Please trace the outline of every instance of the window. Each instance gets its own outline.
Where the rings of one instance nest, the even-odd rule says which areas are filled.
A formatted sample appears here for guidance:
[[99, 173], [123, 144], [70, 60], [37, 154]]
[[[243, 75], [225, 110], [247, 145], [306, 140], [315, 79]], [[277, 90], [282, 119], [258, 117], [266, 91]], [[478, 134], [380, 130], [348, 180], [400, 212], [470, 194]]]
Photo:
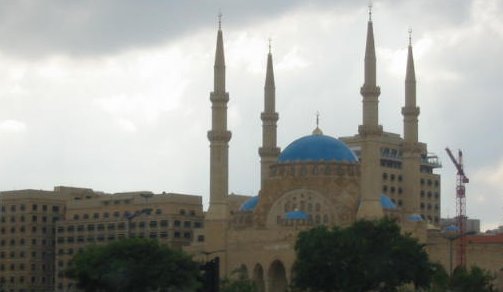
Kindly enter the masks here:
[[25, 211], [26, 208], [24, 204], [21, 204], [20, 206], [20, 210], [23, 211]]
[[156, 209], [155, 214], [158, 215], [162, 214], [162, 210], [160, 209]]
[[67, 228], [67, 232], [74, 232], [75, 228], [73, 225], [69, 225]]
[[174, 226], [176, 227], [180, 227], [181, 225], [181, 221], [177, 220], [174, 221]]
[[43, 211], [47, 211], [47, 205], [42, 205], [42, 209]]
[[104, 218], [109, 218], [109, 213], [108, 212], [104, 212], [103, 215]]
[[[194, 228], [201, 228], [203, 227], [203, 223], [198, 221], [197, 221], [195, 222], [194, 223]], [[308, 210], [310, 205], [311, 204], [308, 204]], [[311, 208], [312, 210], [312, 205]]]
[[197, 213], [193, 210], [190, 210], [189, 214], [190, 212], [190, 216], [195, 216], [196, 214]]
[[74, 220], [79, 220], [79, 215], [78, 214], [74, 214], [73, 217]]
[[113, 214], [113, 216], [117, 218], [120, 217], [120, 212], [119, 211], [115, 211]]
[[37, 222], [37, 217], [38, 216], [34, 215], [32, 217], [32, 222]]
[[197, 240], [199, 242], [204, 242], [204, 235], [198, 235]]
[[93, 216], [94, 219], [99, 219], [99, 213], [94, 213]]
[[184, 221], [184, 227], [186, 228], [190, 228], [192, 226], [191, 221]]
[[180, 209], [179, 213], [181, 214], [179, 215], [185, 215], [186, 213], [185, 209]]
[[89, 219], [89, 215], [88, 214], [84, 214], [83, 217], [83, 219], [86, 219], [84, 220]]
[[59, 206], [53, 206], [52, 209], [53, 212], [59, 212]]
[[10, 211], [13, 212], [17, 211], [16, 210], [16, 205], [11, 205]]
[[174, 237], [176, 238], [180, 238], [180, 231], [179, 233], [178, 231], [174, 233]]
[[32, 207], [32, 211], [37, 211], [38, 207], [37, 204], [33, 204]]
[[157, 221], [150, 221], [150, 227], [157, 227]]

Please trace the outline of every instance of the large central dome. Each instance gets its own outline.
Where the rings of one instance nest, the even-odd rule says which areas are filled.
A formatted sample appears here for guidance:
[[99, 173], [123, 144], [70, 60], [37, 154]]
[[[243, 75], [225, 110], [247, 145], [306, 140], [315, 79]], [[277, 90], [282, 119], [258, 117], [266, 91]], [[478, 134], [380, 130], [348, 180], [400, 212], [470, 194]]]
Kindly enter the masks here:
[[294, 141], [283, 150], [278, 159], [278, 162], [314, 161], [336, 161], [357, 162], [358, 160], [352, 150], [348, 148], [348, 146], [341, 141], [335, 138], [318, 133], [314, 133], [313, 135], [305, 136]]

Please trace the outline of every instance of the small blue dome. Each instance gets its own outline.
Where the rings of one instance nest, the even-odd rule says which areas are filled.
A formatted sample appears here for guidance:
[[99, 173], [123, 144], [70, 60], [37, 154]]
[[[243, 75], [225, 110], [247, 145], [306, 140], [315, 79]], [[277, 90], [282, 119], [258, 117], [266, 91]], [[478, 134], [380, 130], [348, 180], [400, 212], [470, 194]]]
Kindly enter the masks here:
[[356, 162], [358, 161], [356, 156], [348, 146], [338, 139], [328, 136], [320, 134], [312, 134], [314, 135], [305, 136], [298, 139], [289, 144], [282, 152], [278, 158], [278, 162], [312, 161], [341, 161]]
[[395, 203], [387, 196], [383, 194], [380, 197], [380, 202], [383, 209], [397, 209], [397, 207]]
[[444, 231], [449, 232], [459, 232], [459, 228], [457, 226], [453, 225], [450, 225], [446, 227], [445, 226]]
[[250, 212], [254, 210], [257, 205], [259, 201], [259, 196], [254, 196], [247, 200], [241, 205], [239, 210], [242, 211], [246, 211]]
[[413, 222], [420, 222], [424, 221], [421, 215], [417, 214], [413, 214], [407, 217], [408, 221]]
[[308, 219], [308, 215], [305, 212], [301, 211], [291, 211], [286, 213], [285, 214], [285, 219], [290, 220], [306, 220]]

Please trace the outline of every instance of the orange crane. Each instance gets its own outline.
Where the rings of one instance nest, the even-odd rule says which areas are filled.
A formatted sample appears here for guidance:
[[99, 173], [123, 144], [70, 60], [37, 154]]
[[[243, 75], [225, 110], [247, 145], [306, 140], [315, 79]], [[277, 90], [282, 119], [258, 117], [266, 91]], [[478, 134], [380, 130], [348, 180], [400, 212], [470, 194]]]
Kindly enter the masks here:
[[465, 184], [469, 182], [469, 178], [465, 176], [463, 165], [463, 155], [461, 150], [458, 150], [458, 158], [456, 159], [448, 147], [445, 149], [448, 154], [451, 160], [454, 164], [457, 170], [456, 202], [456, 206], [457, 212], [456, 217], [459, 236], [458, 244], [457, 249], [457, 266], [465, 267], [466, 261], [466, 242], [465, 238], [466, 228], [466, 218], [467, 220], [466, 210]]

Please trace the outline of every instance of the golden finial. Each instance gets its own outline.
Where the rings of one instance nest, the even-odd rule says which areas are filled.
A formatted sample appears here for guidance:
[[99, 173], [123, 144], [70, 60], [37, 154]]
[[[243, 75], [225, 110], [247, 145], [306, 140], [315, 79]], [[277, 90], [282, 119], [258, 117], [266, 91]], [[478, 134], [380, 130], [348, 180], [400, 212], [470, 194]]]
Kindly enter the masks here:
[[221, 29], [221, 22], [222, 16], [223, 16], [221, 11], [219, 11], [218, 18], [218, 25], [220, 31]]
[[409, 34], [409, 46], [411, 46], [411, 41], [412, 43], [411, 38], [412, 32], [412, 28], [409, 26], [408, 32]]
[[369, 21], [372, 21], [372, 9], [373, 5], [372, 4], [372, 0], [369, 0], [368, 9], [369, 17]]
[[323, 133], [321, 129], [319, 127], [319, 118], [320, 114], [318, 110], [316, 113], [316, 127], [313, 131], [312, 134], [315, 135], [323, 135]]

